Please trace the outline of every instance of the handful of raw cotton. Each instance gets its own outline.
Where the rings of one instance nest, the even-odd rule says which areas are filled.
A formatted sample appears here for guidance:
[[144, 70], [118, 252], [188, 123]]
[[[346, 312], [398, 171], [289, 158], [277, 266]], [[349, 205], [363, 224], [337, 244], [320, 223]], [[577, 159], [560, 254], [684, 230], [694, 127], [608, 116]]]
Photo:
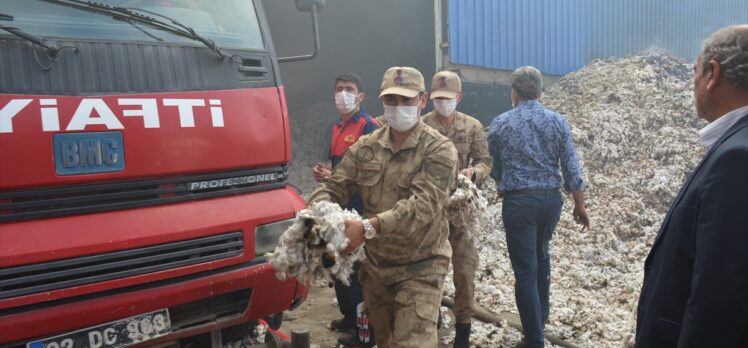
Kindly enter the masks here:
[[461, 173], [458, 177], [457, 188], [450, 198], [450, 202], [447, 210], [448, 214], [448, 219], [453, 225], [466, 231], [468, 238], [473, 238], [473, 231], [477, 231], [482, 226], [488, 223], [489, 219], [487, 215], [488, 209], [488, 203], [476, 185]]
[[293, 225], [286, 230], [280, 237], [279, 244], [274, 251], [266, 256], [275, 269], [278, 279], [285, 280], [288, 276], [292, 276], [308, 284], [313, 278], [322, 278], [329, 283], [332, 276], [349, 286], [350, 276], [353, 271], [353, 263], [361, 258], [363, 254], [363, 248], [359, 247], [348, 255], [339, 255], [340, 250], [348, 246], [349, 240], [344, 236], [345, 220], [361, 220], [360, 216], [354, 211], [342, 209], [339, 205], [331, 202], [320, 201], [299, 212]]

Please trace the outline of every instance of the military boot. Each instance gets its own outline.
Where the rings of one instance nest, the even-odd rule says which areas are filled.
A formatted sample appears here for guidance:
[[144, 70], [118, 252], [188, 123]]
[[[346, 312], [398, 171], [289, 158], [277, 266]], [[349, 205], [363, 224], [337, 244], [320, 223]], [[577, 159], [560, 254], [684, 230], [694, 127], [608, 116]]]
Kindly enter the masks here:
[[471, 324], [459, 323], [455, 323], [455, 337], [454, 341], [453, 348], [469, 348], [469, 338], [471, 330]]

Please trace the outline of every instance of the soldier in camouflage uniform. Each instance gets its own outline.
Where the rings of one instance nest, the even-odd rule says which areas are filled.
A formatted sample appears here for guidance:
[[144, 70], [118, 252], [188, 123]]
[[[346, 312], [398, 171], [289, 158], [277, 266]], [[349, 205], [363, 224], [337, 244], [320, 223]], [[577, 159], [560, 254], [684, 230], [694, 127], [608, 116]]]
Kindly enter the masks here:
[[[423, 116], [422, 121], [452, 140], [458, 153], [460, 173], [478, 184], [488, 177], [493, 163], [488, 151], [485, 130], [479, 120], [455, 110], [462, 97], [461, 80], [456, 73], [448, 71], [442, 71], [433, 76], [431, 88], [431, 98], [435, 106], [434, 110]], [[453, 309], [456, 317], [456, 331], [454, 347], [468, 347], [471, 327], [471, 319], [475, 313], [474, 306], [475, 273], [478, 263], [478, 256], [472, 238], [467, 237], [475, 231], [467, 231], [450, 224], [449, 241], [452, 247], [453, 257], [452, 261], [453, 267], [455, 291], [455, 304]]]
[[361, 267], [359, 277], [362, 284], [370, 321], [375, 330], [378, 347], [437, 347], [438, 340], [436, 324], [443, 290], [443, 284], [451, 257], [445, 208], [456, 185], [457, 167], [457, 153], [450, 140], [422, 122], [419, 116], [427, 101], [422, 74], [415, 69], [406, 67], [394, 67], [387, 70], [383, 79], [380, 97], [384, 105], [387, 125], [362, 138], [347, 151], [331, 177], [324, 179], [309, 199], [309, 203], [326, 199], [343, 205], [355, 192], [360, 192], [364, 203], [364, 221], [347, 221], [345, 233], [351, 241], [346, 253], [365, 242], [366, 258]]

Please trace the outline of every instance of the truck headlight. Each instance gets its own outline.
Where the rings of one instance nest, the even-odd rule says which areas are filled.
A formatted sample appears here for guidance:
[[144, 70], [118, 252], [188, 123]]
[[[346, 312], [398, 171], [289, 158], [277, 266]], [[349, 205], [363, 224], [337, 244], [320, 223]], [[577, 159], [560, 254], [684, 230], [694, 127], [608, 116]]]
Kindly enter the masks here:
[[255, 257], [263, 256], [267, 253], [272, 252], [278, 244], [280, 236], [294, 223], [295, 218], [283, 220], [261, 225], [256, 227], [254, 236], [255, 246]]

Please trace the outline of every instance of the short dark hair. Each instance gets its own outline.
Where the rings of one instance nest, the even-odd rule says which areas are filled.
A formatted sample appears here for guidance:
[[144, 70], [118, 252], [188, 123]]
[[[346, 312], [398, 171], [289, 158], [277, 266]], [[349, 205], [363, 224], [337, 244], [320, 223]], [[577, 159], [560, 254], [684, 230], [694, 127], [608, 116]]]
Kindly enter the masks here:
[[335, 84], [336, 86], [339, 81], [344, 81], [354, 83], [359, 92], [363, 92], [363, 81], [361, 77], [354, 73], [349, 72], [345, 72], [336, 76], [335, 80]]
[[524, 100], [531, 100], [538, 99], [542, 93], [542, 75], [537, 68], [530, 66], [524, 66], [516, 69], [511, 75], [510, 87]]

